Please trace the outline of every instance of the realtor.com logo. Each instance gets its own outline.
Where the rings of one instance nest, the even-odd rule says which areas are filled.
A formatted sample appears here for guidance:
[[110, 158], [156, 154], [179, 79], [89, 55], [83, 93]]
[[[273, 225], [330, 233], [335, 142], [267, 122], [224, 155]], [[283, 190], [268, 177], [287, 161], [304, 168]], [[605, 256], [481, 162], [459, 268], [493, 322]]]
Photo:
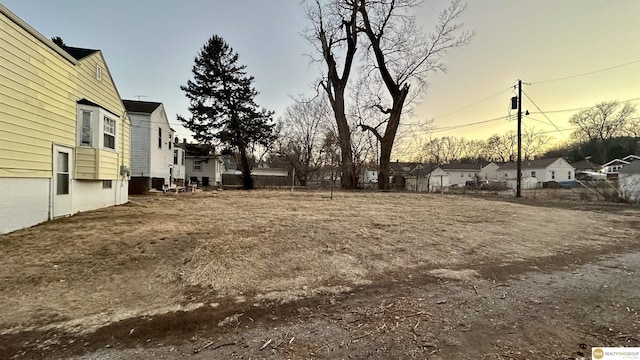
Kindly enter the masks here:
[[596, 348], [592, 348], [592, 358], [596, 360], [640, 360], [640, 347], [600, 347]]

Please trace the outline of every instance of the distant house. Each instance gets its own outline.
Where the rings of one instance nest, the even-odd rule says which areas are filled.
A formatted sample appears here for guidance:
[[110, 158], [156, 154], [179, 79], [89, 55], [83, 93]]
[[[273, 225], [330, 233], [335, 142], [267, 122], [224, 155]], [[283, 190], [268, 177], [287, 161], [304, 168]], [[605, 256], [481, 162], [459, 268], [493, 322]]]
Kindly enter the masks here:
[[619, 171], [618, 184], [620, 192], [620, 196], [630, 202], [640, 203], [640, 161], [633, 161], [628, 165], [623, 168]]
[[225, 169], [223, 161], [220, 155], [216, 153], [214, 147], [204, 144], [190, 144], [185, 142], [175, 145], [184, 151], [185, 155], [185, 161], [184, 165], [185, 173], [185, 177], [187, 184], [196, 184], [200, 186], [213, 186], [222, 184], [222, 174]]
[[403, 162], [396, 161], [390, 163], [390, 175], [389, 182], [391, 187], [395, 189], [406, 189], [406, 177], [411, 176], [411, 171], [416, 167], [417, 163]]
[[405, 182], [405, 190], [420, 192], [439, 192], [449, 187], [450, 175], [440, 167], [427, 166], [417, 165], [411, 173], [411, 175], [407, 176]]
[[370, 186], [374, 184], [377, 184], [378, 180], [378, 170], [376, 169], [365, 169], [363, 172], [363, 182], [365, 186], [369, 185]]
[[[575, 169], [567, 161], [562, 158], [545, 158], [547, 159], [523, 160], [521, 164], [523, 188], [539, 187], [544, 183], [552, 181], [556, 182], [571, 181], [575, 180]], [[501, 165], [497, 172], [499, 181], [506, 182], [508, 187], [512, 188], [516, 188], [517, 170], [517, 162], [511, 162]]]
[[614, 159], [606, 163], [602, 167], [602, 171], [609, 177], [615, 178], [618, 174], [621, 169], [633, 162], [640, 160], [640, 156], [636, 155], [629, 155], [619, 159]]
[[480, 179], [478, 180], [494, 181], [494, 182], [498, 180], [498, 176], [497, 172], [500, 166], [493, 162], [489, 162], [491, 163], [486, 164], [481, 168], [480, 173]]
[[630, 163], [631, 162], [620, 159], [614, 159], [602, 165], [602, 172], [606, 174], [609, 177], [617, 177], [618, 174], [621, 169]]
[[[279, 186], [292, 186], [292, 181], [288, 169], [282, 168], [272, 168], [264, 166], [254, 167], [251, 171], [252, 177], [254, 181], [254, 186], [258, 187]], [[225, 169], [222, 174], [222, 184], [226, 186], [239, 186], [243, 184], [242, 177], [242, 171], [232, 159], [226, 158], [224, 162]]]
[[594, 163], [592, 163], [588, 158], [586, 159], [572, 163], [571, 164], [574, 168], [576, 172], [580, 171], [599, 172], [602, 168], [604, 166]]
[[450, 185], [455, 186], [464, 186], [467, 181], [485, 180], [496, 181], [497, 179], [497, 174], [496, 172], [499, 166], [494, 163], [478, 162], [480, 163], [456, 163], [444, 164], [440, 166], [442, 170], [446, 171], [449, 175]]
[[0, 233], [5, 233], [37, 224], [55, 218], [93, 209], [126, 203], [128, 199], [128, 173], [130, 157], [129, 122], [120, 97], [101, 51], [97, 50], [56, 45], [0, 4], [0, 101], [0, 200]]
[[144, 193], [151, 189], [164, 190], [175, 186], [176, 180], [180, 182], [184, 179], [184, 172], [180, 173], [179, 165], [174, 170], [174, 158], [176, 154], [173, 148], [174, 131], [170, 126], [164, 107], [162, 103], [145, 101], [123, 100], [124, 105], [131, 119], [132, 126], [131, 131], [131, 142], [132, 146], [131, 157], [131, 179], [129, 185], [129, 193], [138, 194]]

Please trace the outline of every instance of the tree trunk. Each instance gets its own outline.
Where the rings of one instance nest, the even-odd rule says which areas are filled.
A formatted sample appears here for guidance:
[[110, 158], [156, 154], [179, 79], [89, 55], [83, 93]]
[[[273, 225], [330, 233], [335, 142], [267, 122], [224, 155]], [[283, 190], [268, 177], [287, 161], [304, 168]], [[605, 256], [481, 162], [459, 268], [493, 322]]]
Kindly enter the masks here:
[[390, 166], [392, 143], [391, 145], [385, 144], [383, 139], [381, 142], [381, 146], [380, 159], [378, 170], [378, 190], [388, 190], [392, 187], [389, 181], [390, 173]]
[[[358, 177], [355, 170], [355, 164], [353, 161], [353, 157], [351, 144], [350, 130], [345, 117], [343, 122], [338, 123], [339, 134], [341, 153], [341, 187], [344, 189], [353, 189], [357, 188], [358, 182]], [[341, 127], [346, 127], [341, 132]]]
[[254, 188], [253, 177], [252, 179], [251, 169], [248, 158], [246, 146], [242, 145], [238, 147], [240, 153], [242, 170], [243, 190], [250, 190]]
[[398, 93], [393, 95], [393, 107], [389, 115], [389, 120], [383, 136], [380, 138], [380, 157], [378, 179], [378, 190], [390, 190], [390, 185], [389, 180], [391, 155], [395, 139], [400, 122], [402, 111], [406, 97], [409, 91], [409, 86], [405, 85]]

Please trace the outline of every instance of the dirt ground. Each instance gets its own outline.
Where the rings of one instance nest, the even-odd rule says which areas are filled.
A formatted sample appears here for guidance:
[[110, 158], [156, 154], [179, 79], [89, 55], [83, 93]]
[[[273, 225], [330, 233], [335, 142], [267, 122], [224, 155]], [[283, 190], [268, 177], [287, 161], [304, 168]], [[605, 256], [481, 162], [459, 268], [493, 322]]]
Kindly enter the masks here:
[[79, 214], [0, 237], [0, 359], [183, 359], [237, 358], [242, 359], [388, 359], [392, 358], [445, 359], [590, 359], [591, 346], [640, 346], [640, 209], [624, 205], [532, 200], [511, 200], [455, 195], [361, 192], [337, 193], [331, 201], [327, 193], [274, 191], [221, 191], [133, 197], [128, 205]]

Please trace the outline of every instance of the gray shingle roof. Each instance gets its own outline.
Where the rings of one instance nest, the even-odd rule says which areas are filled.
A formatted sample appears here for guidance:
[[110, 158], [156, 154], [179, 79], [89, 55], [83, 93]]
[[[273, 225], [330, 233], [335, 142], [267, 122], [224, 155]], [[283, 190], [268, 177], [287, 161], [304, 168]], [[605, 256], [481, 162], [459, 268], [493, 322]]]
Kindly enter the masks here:
[[467, 170], [479, 171], [487, 164], [479, 163], [453, 163], [449, 164], [444, 164], [440, 166], [443, 170]]
[[70, 55], [77, 60], [80, 60], [86, 57], [99, 51], [100, 50], [91, 49], [79, 48], [66, 46], [62, 46], [63, 51], [64, 50]]
[[[521, 167], [523, 169], [538, 169], [547, 167], [556, 161], [561, 158], [544, 158], [546, 159], [526, 160], [522, 160]], [[510, 162], [506, 163], [498, 168], [501, 170], [517, 170], [517, 162]]]
[[602, 165], [596, 164], [586, 159], [580, 161], [572, 163], [570, 164], [577, 170], [582, 170], [599, 169], [603, 166]]

